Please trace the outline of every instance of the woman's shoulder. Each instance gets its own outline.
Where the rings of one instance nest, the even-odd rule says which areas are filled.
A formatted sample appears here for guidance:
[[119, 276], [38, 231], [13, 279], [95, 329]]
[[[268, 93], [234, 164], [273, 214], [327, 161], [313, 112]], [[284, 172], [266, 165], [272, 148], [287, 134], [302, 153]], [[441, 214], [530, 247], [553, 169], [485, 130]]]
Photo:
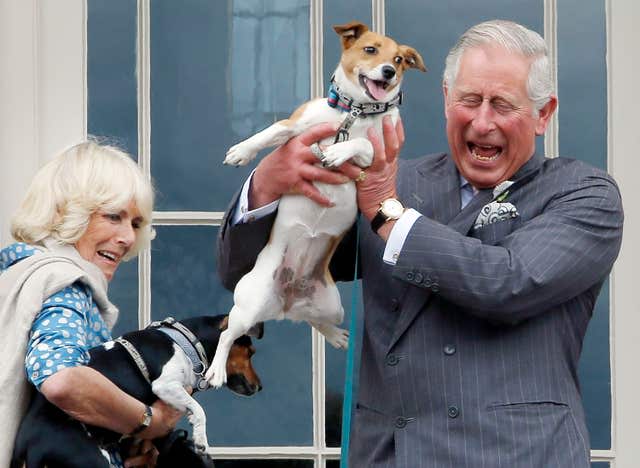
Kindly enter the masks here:
[[77, 281], [72, 284], [65, 287], [48, 297], [43, 303], [43, 308], [54, 306], [60, 306], [75, 309], [75, 310], [84, 312], [93, 306], [93, 299], [90, 288], [78, 281]]
[[0, 250], [0, 271], [3, 271], [18, 262], [37, 253], [41, 252], [41, 248], [34, 246], [22, 242], [16, 242], [11, 244]]

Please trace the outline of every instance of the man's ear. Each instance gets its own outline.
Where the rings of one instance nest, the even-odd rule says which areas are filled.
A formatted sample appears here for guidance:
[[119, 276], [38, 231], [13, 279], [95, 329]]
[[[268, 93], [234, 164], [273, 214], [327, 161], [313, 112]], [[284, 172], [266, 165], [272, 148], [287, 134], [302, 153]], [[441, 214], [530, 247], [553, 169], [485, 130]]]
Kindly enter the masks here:
[[341, 36], [341, 41], [343, 50], [350, 48], [357, 39], [363, 34], [370, 29], [364, 24], [356, 21], [351, 22], [343, 25], [334, 25], [333, 28], [337, 34]]
[[448, 97], [449, 90], [447, 84], [443, 81], [442, 87], [443, 91], [444, 103], [444, 109], [445, 117], [448, 118]]
[[535, 128], [535, 132], [538, 137], [544, 134], [549, 123], [556, 109], [557, 109], [558, 101], [556, 96], [552, 95], [547, 103], [538, 111], [536, 127]]

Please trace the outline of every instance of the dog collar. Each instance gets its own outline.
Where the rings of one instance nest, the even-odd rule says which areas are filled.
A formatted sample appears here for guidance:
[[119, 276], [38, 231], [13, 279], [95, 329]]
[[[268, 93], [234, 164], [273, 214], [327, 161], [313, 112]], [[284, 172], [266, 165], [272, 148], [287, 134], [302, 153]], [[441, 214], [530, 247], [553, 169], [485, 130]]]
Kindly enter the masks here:
[[195, 390], [205, 391], [209, 386], [209, 382], [203, 377], [208, 367], [208, 360], [203, 346], [192, 332], [186, 327], [172, 317], [168, 317], [163, 320], [153, 322], [146, 328], [156, 328], [170, 337], [185, 353], [191, 362], [193, 371], [197, 378]]
[[334, 77], [331, 78], [331, 85], [328, 94], [327, 102], [330, 107], [337, 108], [345, 112], [349, 112], [353, 109], [360, 109], [360, 116], [365, 117], [368, 115], [374, 115], [386, 112], [386, 111], [395, 106], [398, 106], [402, 104], [402, 91], [399, 92], [390, 102], [357, 103], [349, 96], [341, 91], [335, 83]]
[[338, 108], [344, 112], [348, 112], [336, 134], [333, 144], [349, 140], [349, 130], [358, 117], [365, 117], [369, 115], [374, 115], [382, 113], [395, 106], [399, 106], [402, 102], [402, 90], [390, 101], [385, 103], [380, 102], [356, 104], [352, 98], [341, 92], [339, 88], [335, 83], [334, 77], [332, 77], [327, 102], [330, 107]]

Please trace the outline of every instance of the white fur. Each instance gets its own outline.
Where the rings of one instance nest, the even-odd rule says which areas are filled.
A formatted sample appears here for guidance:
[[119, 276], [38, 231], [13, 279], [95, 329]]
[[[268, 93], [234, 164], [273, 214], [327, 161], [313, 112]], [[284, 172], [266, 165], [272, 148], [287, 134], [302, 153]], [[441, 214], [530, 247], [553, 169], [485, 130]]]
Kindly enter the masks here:
[[[260, 253], [253, 269], [238, 282], [234, 292], [234, 305], [229, 314], [228, 329], [221, 334], [215, 356], [206, 376], [212, 386], [220, 388], [226, 381], [226, 360], [233, 342], [257, 322], [285, 318], [296, 321], [306, 321], [324, 335], [328, 342], [338, 348], [346, 348], [348, 344], [348, 332], [335, 326], [342, 322], [344, 313], [338, 291], [325, 266], [338, 242], [354, 222], [357, 212], [356, 189], [353, 181], [338, 185], [318, 183], [314, 185], [336, 205], [328, 209], [301, 195], [286, 195], [282, 197], [269, 242]], [[342, 122], [348, 114], [338, 109], [331, 108], [324, 98], [309, 102], [298, 119], [288, 125], [279, 122], [232, 147], [227, 154], [225, 163], [244, 165], [254, 159], [258, 151], [268, 147], [280, 145], [314, 125], [323, 122]], [[396, 106], [385, 113], [356, 119], [349, 131], [350, 139], [324, 149], [327, 166], [336, 167], [349, 160], [364, 168], [372, 164], [373, 148], [366, 136], [367, 129], [374, 126], [381, 135], [383, 115], [391, 115], [394, 125], [399, 114]], [[339, 65], [335, 73], [336, 84], [341, 90], [362, 103], [372, 101], [354, 81], [349, 78]], [[282, 290], [282, 279], [288, 277], [310, 293], [289, 297]], [[366, 74], [373, 79], [380, 79], [382, 64]], [[393, 99], [399, 91], [398, 87], [387, 95], [387, 100]], [[320, 142], [324, 146], [333, 143], [333, 137]]]
[[204, 411], [197, 401], [184, 389], [188, 386], [195, 389], [196, 377], [193, 371], [192, 363], [181, 347], [173, 343], [174, 354], [170, 360], [164, 365], [160, 376], [152, 382], [152, 392], [164, 401], [180, 411], [186, 411], [188, 420], [193, 429], [193, 441], [197, 448], [207, 451], [209, 448], [206, 432], [206, 416]]

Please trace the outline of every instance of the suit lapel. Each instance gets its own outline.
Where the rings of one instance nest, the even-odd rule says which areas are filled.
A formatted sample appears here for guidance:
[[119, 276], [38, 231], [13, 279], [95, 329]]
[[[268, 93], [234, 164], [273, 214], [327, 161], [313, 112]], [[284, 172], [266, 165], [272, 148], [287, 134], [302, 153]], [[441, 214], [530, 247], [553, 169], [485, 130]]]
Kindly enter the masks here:
[[[460, 211], [460, 181], [458, 172], [450, 156], [444, 154], [443, 157], [431, 164], [419, 166], [414, 173], [418, 175], [416, 185], [408, 183], [413, 178], [411, 174], [407, 174], [401, 177], [399, 186], [405, 186], [412, 194], [404, 193], [401, 198], [409, 201], [409, 205], [426, 216], [438, 222], [446, 224], [453, 219], [457, 218]], [[394, 328], [393, 334], [389, 344], [389, 349], [394, 345], [418, 314], [430, 297], [431, 291], [411, 286], [405, 283], [404, 292], [401, 299], [402, 307]], [[412, 199], [422, 201], [416, 205], [411, 202]], [[411, 195], [416, 192], [419, 195]]]
[[[445, 155], [434, 165], [419, 167], [417, 173], [423, 177], [428, 197], [424, 204], [425, 210], [421, 212], [426, 216], [450, 227], [463, 235], [467, 235], [471, 228], [481, 208], [493, 199], [493, 189], [480, 190], [472, 199], [463, 210], [460, 210], [460, 182], [458, 172], [450, 156]], [[407, 284], [402, 302], [402, 308], [395, 327], [388, 349], [390, 350], [406, 330], [430, 298], [432, 293], [427, 289], [411, 286]], [[544, 157], [540, 155], [535, 155], [519, 169], [513, 178], [519, 186], [533, 178], [544, 161]]]

